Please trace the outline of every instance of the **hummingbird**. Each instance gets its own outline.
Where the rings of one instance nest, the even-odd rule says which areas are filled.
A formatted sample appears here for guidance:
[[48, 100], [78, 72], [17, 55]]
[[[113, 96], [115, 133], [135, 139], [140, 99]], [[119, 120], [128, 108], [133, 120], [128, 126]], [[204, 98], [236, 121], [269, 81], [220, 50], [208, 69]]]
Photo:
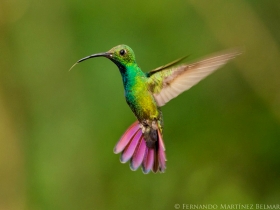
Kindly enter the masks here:
[[163, 140], [163, 117], [161, 109], [166, 103], [191, 87], [238, 55], [241, 54], [239, 50], [230, 50], [223, 52], [217, 53], [213, 55], [189, 64], [180, 64], [187, 56], [178, 59], [172, 62], [145, 73], [141, 70], [136, 61], [134, 52], [128, 45], [119, 45], [106, 52], [94, 54], [90, 55], [79, 60], [70, 68], [70, 70], [77, 64], [91, 58], [104, 57], [115, 63], [119, 70], [123, 82], [125, 99], [137, 119], [124, 133], [114, 148], [114, 153], [121, 153], [120, 160], [123, 164], [129, 161], [131, 170], [136, 171], [141, 165], [144, 175], [152, 171], [155, 173], [159, 172], [163, 173], [166, 169], [166, 161], [165, 146]]

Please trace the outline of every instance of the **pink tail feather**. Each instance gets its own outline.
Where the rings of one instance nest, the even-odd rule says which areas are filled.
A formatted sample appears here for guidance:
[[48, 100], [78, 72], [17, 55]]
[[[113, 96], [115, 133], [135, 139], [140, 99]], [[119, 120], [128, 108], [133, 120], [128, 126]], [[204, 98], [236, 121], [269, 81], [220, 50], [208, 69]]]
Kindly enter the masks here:
[[165, 149], [161, 133], [158, 129], [158, 140], [156, 144], [155, 148], [148, 148], [144, 139], [141, 128], [140, 130], [138, 120], [128, 128], [114, 148], [114, 153], [118, 154], [118, 153], [122, 152], [120, 159], [121, 163], [125, 163], [130, 159], [130, 167], [133, 171], [137, 170], [140, 165], [142, 165], [142, 169], [145, 174], [150, 172], [152, 170], [155, 174], [157, 171], [164, 172], [166, 168], [166, 163]]

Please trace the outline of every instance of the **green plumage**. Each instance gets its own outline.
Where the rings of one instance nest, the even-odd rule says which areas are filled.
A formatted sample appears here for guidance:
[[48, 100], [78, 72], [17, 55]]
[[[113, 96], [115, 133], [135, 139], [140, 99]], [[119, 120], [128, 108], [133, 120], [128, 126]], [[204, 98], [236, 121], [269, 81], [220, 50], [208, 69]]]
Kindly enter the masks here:
[[[161, 118], [160, 111], [152, 94], [149, 90], [148, 78], [146, 74], [139, 68], [136, 62], [134, 53], [130, 47], [124, 45], [120, 45], [108, 51], [112, 56], [110, 59], [119, 67], [123, 82], [125, 93], [125, 97], [128, 104], [135, 115], [139, 121], [150, 125], [153, 120], [161, 121], [160, 116]], [[121, 55], [120, 52], [122, 50], [124, 51], [124, 55]]]
[[138, 66], [135, 66], [131, 67], [127, 67], [126, 72], [123, 76], [124, 85], [125, 93], [125, 97], [128, 104], [140, 122], [146, 120], [150, 120], [159, 119], [159, 111], [156, 102], [153, 97], [149, 89], [147, 81], [148, 79], [146, 75], [142, 72]]

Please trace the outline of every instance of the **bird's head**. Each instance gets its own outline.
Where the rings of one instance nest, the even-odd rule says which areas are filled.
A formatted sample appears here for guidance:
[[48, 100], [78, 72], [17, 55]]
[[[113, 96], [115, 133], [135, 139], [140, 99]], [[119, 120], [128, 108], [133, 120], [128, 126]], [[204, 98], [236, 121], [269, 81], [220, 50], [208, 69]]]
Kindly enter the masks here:
[[77, 61], [70, 69], [70, 70], [77, 64], [88, 59], [98, 57], [105, 57], [109, 59], [115, 63], [120, 69], [122, 69], [128, 66], [132, 65], [136, 63], [135, 56], [133, 51], [129, 46], [125, 45], [119, 45], [115, 47], [114, 47], [108, 51], [103, 53], [91, 54], [93, 55], [88, 56]]
[[135, 61], [135, 56], [133, 51], [129, 46], [125, 45], [118, 45], [107, 52], [109, 55], [109, 59], [111, 60], [119, 66], [120, 65], [126, 66], [129, 65], [133, 64], [137, 61]]

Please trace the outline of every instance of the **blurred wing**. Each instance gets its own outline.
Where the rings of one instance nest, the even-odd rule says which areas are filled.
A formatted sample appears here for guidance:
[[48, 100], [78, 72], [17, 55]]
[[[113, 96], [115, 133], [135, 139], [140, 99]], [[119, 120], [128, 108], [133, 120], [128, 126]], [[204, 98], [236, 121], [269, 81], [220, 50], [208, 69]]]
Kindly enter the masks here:
[[154, 69], [147, 73], [147, 76], [149, 76], [155, 73], [156, 72], [169, 68], [179, 63], [183, 60], [187, 58], [188, 56], [189, 55], [182, 57], [171, 62], [165, 65], [159, 67], [155, 69]]
[[204, 59], [191, 64], [186, 64], [175, 67], [166, 68], [158, 68], [147, 73], [149, 90], [151, 91], [158, 105], [158, 106], [162, 106], [172, 99], [176, 97], [183, 92], [189, 89], [196, 84], [201, 80], [225, 64], [230, 60], [234, 58], [242, 52], [236, 50], [232, 50], [214, 55]]

